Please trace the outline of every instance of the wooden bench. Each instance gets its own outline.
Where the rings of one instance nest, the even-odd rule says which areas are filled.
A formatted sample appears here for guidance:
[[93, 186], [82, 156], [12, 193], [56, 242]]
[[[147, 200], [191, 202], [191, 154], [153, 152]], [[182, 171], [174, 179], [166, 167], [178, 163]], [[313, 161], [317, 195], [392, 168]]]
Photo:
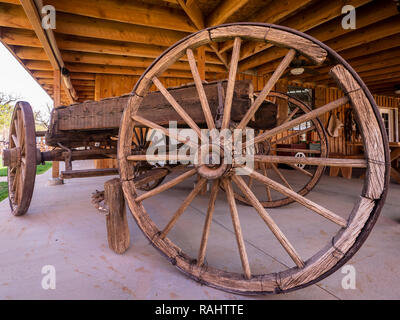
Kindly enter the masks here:
[[[340, 171], [342, 175], [343, 178], [350, 179], [352, 178], [352, 167], [336, 167], [330, 166], [329, 176], [338, 176]], [[329, 156], [332, 158], [352, 159], [364, 159], [364, 154], [348, 155], [344, 155], [340, 153], [331, 153]]]

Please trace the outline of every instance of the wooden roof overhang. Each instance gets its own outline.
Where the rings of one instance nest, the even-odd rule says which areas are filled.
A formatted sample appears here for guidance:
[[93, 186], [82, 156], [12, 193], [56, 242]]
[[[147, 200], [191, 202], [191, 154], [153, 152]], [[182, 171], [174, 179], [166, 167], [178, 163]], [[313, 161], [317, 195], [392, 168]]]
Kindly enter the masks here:
[[[69, 70], [70, 75], [63, 83], [62, 104], [69, 104], [74, 100], [80, 101], [94, 99], [96, 74], [141, 75], [147, 66], [168, 47], [189, 34], [203, 28], [224, 23], [244, 21], [263, 22], [283, 25], [307, 33], [326, 44], [336, 51], [352, 65], [373, 93], [394, 96], [394, 86], [400, 84], [400, 14], [394, 1], [349, 0], [345, 1], [301, 0], [285, 1], [263, 0], [151, 0], [132, 1], [111, 0], [0, 0], [0, 39], [20, 62], [49, 94], [53, 96], [53, 69], [64, 68]], [[240, 72], [247, 72], [260, 76], [269, 76], [285, 53], [285, 49], [259, 44], [246, 43], [243, 47], [239, 66]], [[214, 78], [216, 74], [226, 73], [226, 65], [230, 58], [232, 43], [228, 41], [207, 47], [205, 69], [207, 77]], [[35, 19], [34, 9], [47, 4], [53, 5], [57, 10], [55, 31], [47, 32], [37, 26], [39, 15]], [[300, 82], [316, 85], [335, 86], [327, 74], [328, 66], [314, 67], [321, 73], [317, 76], [305, 74], [298, 78]], [[356, 7], [356, 29], [342, 29], [342, 8], [346, 3]], [[190, 78], [190, 65], [183, 59], [171, 67], [169, 77]]]

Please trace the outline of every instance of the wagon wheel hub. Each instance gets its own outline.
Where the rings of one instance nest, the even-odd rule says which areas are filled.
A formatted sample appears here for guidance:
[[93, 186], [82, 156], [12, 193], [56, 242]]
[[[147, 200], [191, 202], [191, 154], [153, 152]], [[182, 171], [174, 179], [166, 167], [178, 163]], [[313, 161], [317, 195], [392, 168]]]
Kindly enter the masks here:
[[3, 162], [4, 166], [12, 168], [19, 167], [21, 166], [22, 153], [21, 148], [17, 147], [9, 149], [5, 149], [3, 152]]
[[212, 144], [207, 144], [200, 147], [195, 160], [197, 172], [202, 177], [209, 180], [214, 180], [220, 178], [225, 175], [227, 175], [232, 167], [232, 165], [228, 163], [225, 163], [226, 153], [223, 147]]

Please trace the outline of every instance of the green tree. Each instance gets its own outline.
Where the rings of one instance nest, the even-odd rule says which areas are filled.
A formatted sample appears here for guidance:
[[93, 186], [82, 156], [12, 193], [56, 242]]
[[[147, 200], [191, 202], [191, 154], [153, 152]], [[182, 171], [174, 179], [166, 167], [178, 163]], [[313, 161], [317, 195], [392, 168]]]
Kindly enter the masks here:
[[18, 97], [11, 95], [5, 94], [0, 92], [0, 140], [3, 141], [7, 139], [7, 137], [11, 120], [12, 115], [14, 108], [14, 102], [19, 99], [18, 98]]
[[52, 110], [52, 106], [48, 104], [46, 104], [46, 107], [42, 110], [41, 110], [34, 112], [34, 116], [36, 129], [38, 131], [47, 131], [49, 125], [51, 112]]

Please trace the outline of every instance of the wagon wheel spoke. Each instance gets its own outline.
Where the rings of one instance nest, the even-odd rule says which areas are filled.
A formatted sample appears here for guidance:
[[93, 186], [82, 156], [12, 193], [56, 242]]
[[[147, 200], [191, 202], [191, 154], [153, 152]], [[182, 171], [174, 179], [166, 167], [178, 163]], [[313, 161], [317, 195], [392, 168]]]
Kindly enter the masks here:
[[333, 222], [342, 227], [347, 227], [347, 221], [343, 218], [329, 210], [300, 195], [292, 190], [278, 183], [271, 179], [260, 174], [249, 168], [245, 168], [248, 174], [252, 176], [259, 181], [269, 186], [273, 189], [291, 198], [300, 204], [308, 208], [329, 220]]
[[175, 225], [179, 218], [190, 204], [197, 195], [201, 190], [208, 180], [204, 178], [201, 178], [197, 183], [193, 190], [190, 193], [185, 199], [179, 208], [176, 212], [173, 217], [168, 223], [161, 233], [160, 236], [161, 239], [164, 239], [169, 232], [173, 227]]
[[187, 113], [180, 105], [175, 99], [156, 77], [154, 77], [152, 81], [162, 94], [175, 110], [189, 126], [190, 128], [196, 132], [199, 137], [201, 137], [201, 131], [200, 129], [196, 123]]
[[224, 179], [223, 182], [224, 188], [226, 191], [227, 199], [229, 204], [231, 215], [233, 225], [240, 256], [245, 277], [250, 280], [251, 276], [251, 272], [243, 237], [239, 217], [233, 191], [232, 185], [230, 179]]
[[15, 202], [19, 205], [22, 199], [22, 188], [23, 186], [22, 171], [20, 167], [18, 176], [16, 178], [17, 181], [16, 182], [15, 189], [16, 187], [16, 197]]
[[304, 169], [297, 166], [298, 165], [289, 164], [288, 165], [296, 170], [297, 170], [306, 175], [310, 177], [313, 177], [313, 174], [310, 172]]
[[[266, 191], [268, 199], [268, 201], [272, 201], [272, 197], [270, 187], [268, 186], [266, 186]], [[261, 165], [263, 172], [264, 176], [268, 177], [267, 171], [267, 167], [265, 163], [261, 163]]]
[[143, 143], [144, 136], [143, 133], [143, 128], [141, 128], [139, 129], [140, 133], [140, 140], [138, 141], [139, 145], [139, 147], [142, 147]]
[[25, 179], [25, 173], [26, 167], [26, 163], [21, 159], [21, 173], [22, 183]]
[[300, 109], [301, 108], [297, 107], [288, 115], [288, 117], [282, 122], [285, 123], [289, 122]]
[[250, 189], [253, 185], [254, 179], [253, 177], [249, 177], [248, 183], [247, 184]]
[[140, 116], [136, 115], [132, 116], [133, 120], [138, 122], [153, 129], [161, 131], [164, 135], [168, 136], [192, 147], [195, 148], [195, 147], [188, 138], [182, 136], [175, 132], [172, 132], [165, 128], [155, 123]]
[[192, 169], [175, 178], [161, 185], [154, 189], [143, 194], [139, 196], [134, 200], [137, 202], [139, 202], [156, 195], [167, 190], [184, 181], [197, 173], [197, 169]]
[[245, 195], [249, 201], [256, 210], [272, 232], [295, 263], [298, 267], [302, 268], [304, 267], [304, 263], [294, 248], [286, 237], [271, 217], [267, 212], [254, 194], [251, 190], [246, 184], [240, 176], [235, 175], [232, 179], [237, 185]]
[[283, 124], [273, 129], [264, 132], [256, 137], [251, 141], [248, 144], [258, 143], [294, 127], [300, 124], [316, 118], [347, 103], [350, 101], [346, 96], [329, 103], [324, 106], [314, 110], [299, 117]]
[[23, 150], [25, 146], [25, 142], [24, 127], [23, 118], [21, 110], [19, 108], [18, 112], [18, 116], [17, 119], [18, 123], [19, 133], [18, 139], [20, 144], [21, 151]]
[[20, 145], [18, 139], [16, 135], [12, 134], [12, 139], [16, 147], [20, 147]]
[[364, 159], [345, 159], [335, 158], [313, 157], [299, 157], [299, 158], [288, 156], [263, 155], [255, 155], [254, 157], [255, 161], [257, 161], [274, 164], [273, 163], [297, 164], [301, 164], [319, 166], [335, 166], [344, 167], [363, 168], [367, 168], [367, 161]]
[[202, 108], [204, 114], [208, 129], [210, 130], [215, 129], [215, 125], [208, 101], [200, 76], [196, 63], [193, 52], [191, 49], [187, 49], [186, 54], [187, 52], [187, 56], [193, 77], [199, 97]]
[[276, 164], [272, 163], [271, 162], [271, 166], [274, 171], [285, 185], [290, 189], [293, 190], [293, 189], [286, 179], [283, 175], [278, 168]]
[[235, 82], [236, 77], [238, 68], [238, 62], [240, 57], [241, 39], [237, 36], [234, 41], [232, 54], [229, 73], [228, 81], [227, 86], [225, 98], [224, 110], [221, 129], [228, 129], [230, 124], [231, 112], [233, 97]]
[[217, 178], [213, 183], [211, 190], [210, 196], [205, 223], [203, 229], [202, 237], [199, 251], [198, 255], [197, 264], [199, 266], [203, 265], [206, 253], [207, 244], [211, 225], [213, 214], [215, 208], [215, 204], [219, 189], [220, 182]]
[[17, 185], [19, 178], [20, 172], [20, 168], [16, 168], [16, 170], [15, 174], [13, 178], [12, 184], [12, 188], [11, 188], [15, 193]]
[[14, 177], [12, 188], [13, 196], [14, 196], [13, 199], [14, 204], [17, 204], [18, 202], [19, 194], [18, 196], [19, 191], [18, 193], [19, 187], [18, 189], [19, 177], [19, 171], [18, 169]]
[[20, 139], [19, 123], [18, 123], [17, 119], [14, 119], [14, 124], [15, 132], [17, 136], [18, 139]]
[[264, 101], [276, 83], [283, 74], [294, 58], [297, 52], [293, 49], [290, 49], [264, 87], [253, 104], [247, 112], [237, 127], [237, 129], [244, 129], [248, 123], [255, 114], [258, 109]]

